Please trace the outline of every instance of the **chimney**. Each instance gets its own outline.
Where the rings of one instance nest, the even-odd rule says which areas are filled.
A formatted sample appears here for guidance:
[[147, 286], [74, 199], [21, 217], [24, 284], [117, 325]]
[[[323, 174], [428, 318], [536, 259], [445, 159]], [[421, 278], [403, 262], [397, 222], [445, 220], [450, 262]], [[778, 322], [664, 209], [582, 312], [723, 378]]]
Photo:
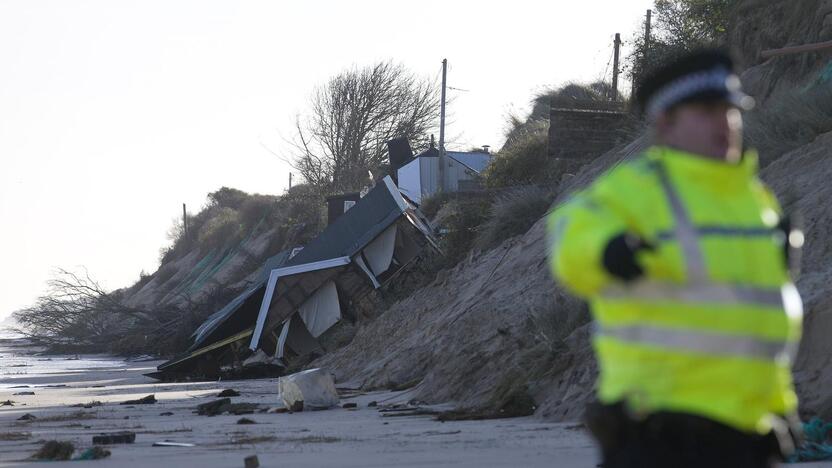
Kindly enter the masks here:
[[484, 153], [489, 153], [490, 155], [490, 145], [483, 145], [482, 148]]
[[391, 140], [387, 142], [388, 148], [388, 152], [390, 163], [390, 174], [394, 182], [398, 183], [397, 174], [398, 169], [410, 162], [414, 157], [413, 152], [406, 137], [399, 137]]
[[338, 195], [330, 196], [326, 198], [328, 219], [327, 224], [329, 227], [337, 219], [353, 206], [360, 200], [361, 195], [358, 191], [354, 193], [350, 193]]

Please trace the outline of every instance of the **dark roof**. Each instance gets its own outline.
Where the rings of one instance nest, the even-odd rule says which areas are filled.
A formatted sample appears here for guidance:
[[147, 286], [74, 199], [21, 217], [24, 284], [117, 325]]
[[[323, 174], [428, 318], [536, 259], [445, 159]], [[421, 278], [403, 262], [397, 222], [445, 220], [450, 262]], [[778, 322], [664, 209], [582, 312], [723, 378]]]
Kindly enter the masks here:
[[284, 266], [292, 266], [321, 261], [346, 256], [352, 256], [364, 247], [395, 221], [404, 212], [405, 208], [398, 190], [389, 178], [385, 177], [351, 208], [330, 225], [319, 235], [305, 246], [297, 255], [287, 262]]
[[[415, 156], [415, 158], [424, 157], [438, 157], [439, 155], [439, 151], [436, 147], [432, 146], [431, 147]], [[408, 163], [410, 162], [409, 160]]]

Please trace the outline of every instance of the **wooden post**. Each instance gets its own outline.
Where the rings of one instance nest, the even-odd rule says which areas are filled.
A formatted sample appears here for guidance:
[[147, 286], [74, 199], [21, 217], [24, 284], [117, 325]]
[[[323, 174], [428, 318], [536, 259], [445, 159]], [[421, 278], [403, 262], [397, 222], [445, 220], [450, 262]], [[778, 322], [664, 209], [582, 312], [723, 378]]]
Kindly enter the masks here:
[[439, 173], [438, 175], [440, 179], [438, 186], [440, 191], [445, 192], [446, 190], [445, 174], [446, 170], [446, 162], [444, 141], [445, 133], [445, 117], [446, 95], [447, 58], [442, 60], [442, 83], [441, 92], [440, 115], [439, 157]]
[[188, 231], [187, 217], [186, 208], [186, 204], [184, 203], [182, 204], [183, 210], [183, 230], [185, 237], [187, 237]]
[[634, 97], [641, 77], [640, 75], [645, 72], [647, 66], [648, 54], [650, 46], [652, 14], [652, 10], [648, 9], [646, 12], [643, 53], [641, 59], [641, 69], [638, 74], [634, 73], [631, 85], [631, 96]]
[[614, 64], [613, 68], [612, 91], [612, 100], [617, 102], [618, 92], [619, 61], [620, 48], [621, 42], [620, 33], [616, 33], [614, 43]]

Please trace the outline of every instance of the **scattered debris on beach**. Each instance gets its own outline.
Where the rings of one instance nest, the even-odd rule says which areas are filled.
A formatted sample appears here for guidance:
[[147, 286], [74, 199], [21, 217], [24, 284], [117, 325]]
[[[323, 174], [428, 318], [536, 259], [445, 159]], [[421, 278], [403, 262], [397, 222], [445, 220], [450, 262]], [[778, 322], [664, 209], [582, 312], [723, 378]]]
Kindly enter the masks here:
[[278, 391], [285, 407], [294, 412], [312, 409], [327, 409], [337, 405], [340, 401], [335, 386], [334, 380], [331, 374], [323, 369], [318, 368], [304, 371], [280, 378], [278, 382]]
[[155, 404], [157, 401], [154, 394], [152, 394], [139, 399], [125, 401], [120, 403], [122, 405], [134, 405], [151, 404]]
[[69, 460], [75, 450], [74, 443], [67, 441], [63, 441], [51, 440], [44, 443], [41, 447], [32, 457], [33, 459], [42, 460], [60, 461]]
[[116, 444], [131, 444], [135, 442], [136, 436], [136, 432], [122, 431], [123, 432], [105, 433], [94, 436], [92, 440], [93, 444], [109, 445]]
[[94, 400], [96, 401], [91, 401], [87, 403], [80, 403], [72, 405], [69, 406], [71, 407], [75, 407], [89, 409], [95, 407], [103, 406], [103, 403], [100, 401]]
[[95, 446], [94, 447], [87, 449], [78, 456], [73, 460], [96, 460], [106, 458], [112, 455], [110, 451], [101, 447]]
[[209, 402], [201, 404], [197, 406], [196, 413], [199, 415], [213, 416], [227, 413], [237, 415], [251, 414], [263, 408], [260, 404], [252, 403], [231, 403], [230, 398], [223, 398]]
[[[73, 413], [59, 414], [48, 416], [44, 416], [38, 419], [38, 421], [43, 422], [54, 422], [75, 421], [91, 419], [95, 419], [99, 416], [96, 413], [79, 411]], [[36, 419], [33, 415], [32, 420]]]
[[229, 397], [235, 397], [240, 396], [239, 392], [233, 389], [226, 389], [222, 391], [217, 395], [218, 398]]
[[166, 441], [154, 442], [153, 445], [155, 447], [194, 447], [197, 445], [192, 443], [187, 443], [177, 442], [165, 440]]

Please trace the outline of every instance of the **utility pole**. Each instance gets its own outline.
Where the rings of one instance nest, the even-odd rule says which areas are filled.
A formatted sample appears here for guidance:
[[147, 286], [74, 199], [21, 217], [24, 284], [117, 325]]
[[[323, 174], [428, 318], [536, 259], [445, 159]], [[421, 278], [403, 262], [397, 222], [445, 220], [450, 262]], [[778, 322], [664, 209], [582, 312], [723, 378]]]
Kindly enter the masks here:
[[618, 92], [619, 63], [620, 46], [621, 44], [620, 33], [616, 33], [614, 43], [614, 64], [613, 68], [612, 91], [612, 100], [617, 102]]
[[292, 174], [290, 171], [289, 176], [289, 189], [293, 188], [292, 187]]
[[651, 36], [652, 10], [648, 9], [646, 12], [644, 39], [640, 70], [633, 74], [632, 87], [631, 96], [635, 97], [635, 93], [642, 74], [646, 72], [649, 48], [650, 48]]
[[445, 148], [444, 144], [445, 122], [446, 90], [447, 64], [447, 59], [443, 59], [442, 64], [442, 83], [441, 92], [440, 115], [439, 157], [439, 177], [440, 179], [439, 188], [442, 192], [446, 191], [446, 183], [445, 179], [446, 165]]
[[183, 231], [186, 238], [187, 238], [188, 232], [187, 216], [186, 209], [186, 205], [184, 202], [182, 206], [183, 208]]

